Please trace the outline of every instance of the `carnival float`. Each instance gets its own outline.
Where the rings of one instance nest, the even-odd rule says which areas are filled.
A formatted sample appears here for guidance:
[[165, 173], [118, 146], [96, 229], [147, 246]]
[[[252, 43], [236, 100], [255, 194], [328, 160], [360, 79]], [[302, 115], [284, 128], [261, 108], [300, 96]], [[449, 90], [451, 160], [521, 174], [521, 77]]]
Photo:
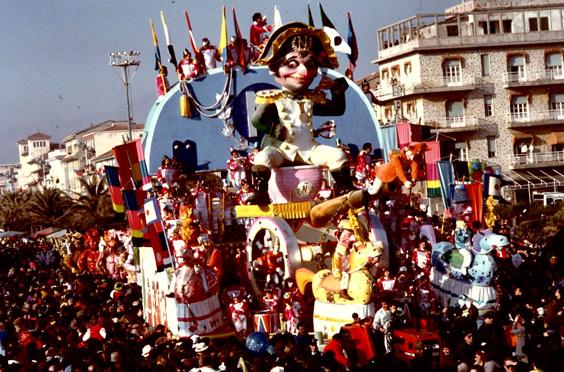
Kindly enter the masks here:
[[[145, 216], [144, 227], [158, 237], [138, 246], [145, 317], [150, 324], [163, 324], [180, 337], [199, 335], [245, 334], [253, 330], [268, 332], [295, 329], [294, 315], [304, 311], [305, 303], [312, 303], [313, 330], [321, 335], [330, 336], [351, 320], [353, 312], [365, 317], [374, 315], [374, 271], [388, 268], [392, 254], [384, 226], [374, 207], [380, 198], [403, 200], [417, 181], [425, 180], [425, 143], [410, 143], [400, 149], [392, 148], [383, 140], [382, 128], [377, 121], [371, 102], [357, 84], [337, 71], [336, 41], [325, 30], [294, 21], [274, 29], [252, 64], [245, 60], [244, 44], [236, 38], [231, 45], [231, 56], [223, 54], [224, 65], [207, 69], [198, 63], [198, 55], [211, 48], [208, 43], [197, 49], [190, 30], [195, 58], [182, 69], [179, 82], [168, 89], [160, 68], [157, 84], [161, 94], [149, 112], [142, 141], [135, 141], [136, 156], [116, 156], [120, 168], [131, 169], [122, 179], [122, 187], [132, 179], [156, 174], [156, 182], [144, 182], [132, 188], [139, 193], [137, 210]], [[432, 285], [448, 303], [466, 296], [475, 303], [489, 306], [496, 296], [489, 287], [495, 268], [488, 255], [492, 247], [506, 244], [502, 238], [492, 235], [481, 240], [478, 251], [468, 252], [468, 240], [461, 222], [456, 243], [439, 242], [433, 246]], [[354, 188], [347, 152], [368, 139], [385, 162], [376, 168], [374, 180], [365, 188]], [[162, 221], [168, 194], [181, 181], [192, 186], [192, 203], [180, 204], [177, 222], [172, 227]], [[327, 182], [333, 184], [336, 194], [320, 199], [316, 197]], [[226, 195], [235, 184], [239, 189], [237, 203], [228, 204]], [[221, 39], [219, 51], [229, 51], [227, 40]], [[284, 301], [283, 320], [274, 308]], [[234, 234], [234, 226], [243, 230], [243, 235]], [[463, 257], [462, 264], [456, 262], [455, 256]], [[243, 165], [252, 156], [252, 164]]]

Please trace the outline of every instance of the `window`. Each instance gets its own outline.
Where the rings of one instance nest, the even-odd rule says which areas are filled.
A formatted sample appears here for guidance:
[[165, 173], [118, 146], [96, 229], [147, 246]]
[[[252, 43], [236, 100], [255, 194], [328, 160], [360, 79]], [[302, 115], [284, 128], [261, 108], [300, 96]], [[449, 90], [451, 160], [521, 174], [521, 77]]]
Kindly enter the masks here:
[[445, 60], [443, 64], [443, 80], [446, 85], [457, 84], [461, 83], [461, 64], [460, 60], [451, 59], [449, 60]]
[[447, 101], [446, 105], [447, 123], [447, 127], [464, 127], [464, 105], [462, 101]]
[[[536, 31], [548, 31], [549, 29], [549, 21], [548, 17], [538, 17], [540, 18], [533, 17], [535, 18], [530, 18], [528, 19], [529, 25], [529, 31], [533, 32]], [[540, 26], [539, 28], [539, 24], [540, 22]]]
[[551, 53], [546, 55], [545, 60], [546, 70], [546, 74], [548, 79], [554, 79], [563, 78], [562, 69], [562, 53]]
[[543, 31], [548, 31], [549, 29], [549, 21], [548, 17], [540, 17], [540, 30]]
[[493, 114], [493, 99], [492, 95], [484, 95], [484, 113], [485, 117], [491, 117]]
[[508, 76], [510, 82], [525, 81], [525, 57], [522, 55], [515, 55], [509, 57], [508, 64]]
[[482, 54], [481, 57], [481, 62], [482, 76], [490, 76], [490, 61], [489, 54]]
[[468, 148], [468, 144], [465, 142], [455, 142], [454, 146], [455, 152], [458, 156], [458, 160], [466, 161], [469, 160]]
[[496, 144], [495, 137], [493, 136], [488, 136], [487, 139], [488, 157], [491, 158], [492, 158], [496, 156]]
[[480, 21], [479, 23], [478, 21], [478, 26], [483, 29], [483, 33], [486, 34], [493, 34], [500, 33], [500, 26], [499, 21], [490, 21], [489, 23], [485, 21]]
[[454, 36], [459, 36], [459, 34], [458, 25], [447, 25], [446, 28], [447, 32], [447, 36], [451, 37]]
[[406, 62], [404, 65], [404, 73], [407, 75], [411, 73], [412, 71], [412, 67], [411, 62]]
[[550, 119], [555, 120], [559, 120], [564, 119], [564, 93], [556, 93], [550, 95], [549, 107], [550, 113]]
[[511, 99], [511, 117], [512, 121], [524, 121], [528, 119], [528, 98], [525, 96], [516, 96]]
[[538, 31], [538, 22], [537, 18], [530, 18], [528, 19], [529, 25], [529, 30], [532, 31]]
[[504, 20], [502, 21], [503, 31], [505, 33], [511, 33], [512, 31], [512, 20]]

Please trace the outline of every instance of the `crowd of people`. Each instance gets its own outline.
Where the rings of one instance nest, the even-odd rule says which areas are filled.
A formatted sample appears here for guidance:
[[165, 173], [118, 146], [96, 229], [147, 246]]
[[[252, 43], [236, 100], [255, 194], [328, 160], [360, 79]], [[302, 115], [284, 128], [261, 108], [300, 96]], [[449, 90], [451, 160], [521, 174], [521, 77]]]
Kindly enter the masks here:
[[[413, 226], [429, 224], [438, 229], [438, 221], [423, 216], [406, 207], [384, 209], [388, 223], [403, 216], [400, 224], [402, 231], [407, 225], [408, 233], [399, 235], [419, 242], [411, 243], [411, 252], [400, 250], [391, 269], [379, 270], [374, 298], [378, 308], [374, 318], [351, 319], [351, 326], [365, 327], [376, 349], [376, 358], [365, 366], [359, 366], [355, 347], [348, 329], [342, 329], [319, 351], [320, 340], [314, 340], [310, 321], [300, 321], [291, 332], [283, 332], [270, 336], [268, 348], [258, 353], [247, 347], [249, 338], [254, 337], [251, 324], [243, 335], [220, 339], [203, 337], [177, 338], [163, 326], [150, 327], [143, 318], [141, 290], [135, 280], [128, 280], [127, 269], [118, 264], [118, 271], [109, 269], [99, 260], [89, 262], [86, 255], [75, 255], [76, 265], [69, 265], [68, 253], [92, 244], [93, 232], [68, 235], [66, 244], [29, 241], [19, 238], [5, 238], [0, 247], [0, 276], [3, 284], [0, 329], [0, 365], [5, 370], [152, 370], [156, 368], [175, 370], [271, 370], [276, 367], [292, 370], [370, 370], [384, 366], [404, 366], [394, 353], [393, 331], [404, 328], [422, 327], [440, 336], [440, 357], [435, 364], [411, 364], [415, 371], [432, 367], [444, 371], [466, 370], [470, 371], [523, 370], [559, 371], [564, 365], [562, 354], [564, 327], [562, 322], [564, 303], [561, 294], [564, 282], [558, 256], [533, 243], [513, 238], [506, 252], [500, 252], [497, 286], [499, 307], [481, 314], [471, 305], [466, 307], [442, 306], [434, 297], [428, 281], [429, 262], [415, 253], [423, 247], [428, 252], [429, 247]], [[99, 239], [109, 246], [120, 237], [106, 233]], [[118, 242], [118, 251], [125, 259], [127, 250]], [[498, 231], [510, 234], [508, 226], [500, 225]], [[99, 268], [89, 272], [88, 262]], [[405, 240], [397, 245], [408, 250]], [[443, 233], [447, 239], [451, 231]]]

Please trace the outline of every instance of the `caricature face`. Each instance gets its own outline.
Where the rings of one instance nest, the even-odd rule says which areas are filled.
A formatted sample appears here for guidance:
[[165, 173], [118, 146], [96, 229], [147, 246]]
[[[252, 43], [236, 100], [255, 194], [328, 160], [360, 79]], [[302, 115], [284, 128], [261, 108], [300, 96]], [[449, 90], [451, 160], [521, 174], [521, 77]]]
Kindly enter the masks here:
[[356, 240], [354, 233], [351, 230], [345, 229], [341, 232], [339, 239], [339, 243], [344, 246], [348, 248], [352, 247], [351, 246]]
[[298, 52], [291, 52], [285, 56], [285, 60], [283, 61], [275, 75], [275, 80], [285, 88], [288, 90], [298, 92], [306, 90], [318, 74], [318, 65], [312, 53], [303, 54]]

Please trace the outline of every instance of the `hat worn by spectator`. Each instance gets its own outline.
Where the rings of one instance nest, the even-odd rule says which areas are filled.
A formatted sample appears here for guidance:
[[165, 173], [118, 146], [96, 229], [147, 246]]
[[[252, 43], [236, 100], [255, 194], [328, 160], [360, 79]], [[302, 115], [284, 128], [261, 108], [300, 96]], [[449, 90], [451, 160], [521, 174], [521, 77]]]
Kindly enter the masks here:
[[200, 353], [208, 349], [208, 344], [207, 346], [204, 342], [200, 342], [193, 345], [194, 350], [196, 353]]

